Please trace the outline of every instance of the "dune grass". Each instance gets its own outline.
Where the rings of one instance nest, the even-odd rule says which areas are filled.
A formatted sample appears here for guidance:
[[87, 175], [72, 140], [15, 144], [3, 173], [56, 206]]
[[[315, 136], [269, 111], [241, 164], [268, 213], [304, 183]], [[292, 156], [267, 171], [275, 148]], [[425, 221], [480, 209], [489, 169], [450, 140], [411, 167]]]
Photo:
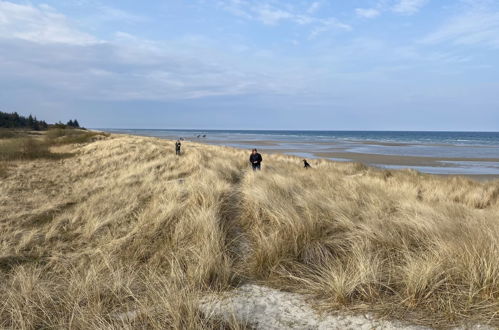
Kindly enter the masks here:
[[7, 171], [8, 169], [6, 164], [2, 162], [0, 162], [0, 178], [3, 178], [7, 176]]
[[51, 146], [56, 146], [70, 144], [82, 144], [105, 138], [109, 136], [109, 134], [101, 132], [88, 131], [79, 129], [51, 129], [39, 136], [32, 136], [29, 131], [13, 130], [4, 130], [0, 136], [0, 160], [31, 160], [44, 158], [49, 159], [59, 159], [69, 155], [61, 153], [55, 153], [51, 151]]
[[49, 129], [46, 134], [46, 139], [49, 143], [58, 145], [65, 144], [79, 144], [92, 142], [96, 140], [104, 138], [110, 135], [107, 133], [95, 131], [90, 131], [82, 129], [76, 129], [68, 128], [64, 129], [58, 128], [53, 129]]
[[0, 128], [0, 139], [20, 138], [25, 137], [39, 137], [44, 135], [46, 131], [36, 131], [28, 129], [16, 128]]
[[0, 160], [30, 160], [42, 158], [53, 158], [57, 155], [52, 154], [49, 149], [50, 145], [44, 141], [28, 137], [24, 137], [20, 138], [16, 138], [6, 139], [0, 140]]
[[498, 181], [481, 183], [464, 178], [423, 175], [413, 171], [381, 171], [358, 165], [315, 160], [311, 170], [303, 170], [298, 158], [281, 155], [265, 155], [263, 171], [255, 173], [248, 169], [247, 151], [185, 142], [183, 156], [175, 157], [173, 142], [145, 137], [113, 136], [96, 142], [75, 147], [75, 156], [56, 162], [46, 159], [22, 162], [0, 185], [0, 327], [25, 328], [200, 328], [245, 328], [236, 321], [226, 325], [202, 315], [197, 308], [197, 300], [206, 293], [224, 290], [249, 281], [314, 296], [321, 307], [330, 310], [343, 309], [368, 310], [392, 317], [440, 326], [471, 321], [499, 324], [499, 185]]
[[0, 139], [6, 139], [13, 138], [17, 136], [17, 132], [16, 131], [12, 129], [0, 128]]

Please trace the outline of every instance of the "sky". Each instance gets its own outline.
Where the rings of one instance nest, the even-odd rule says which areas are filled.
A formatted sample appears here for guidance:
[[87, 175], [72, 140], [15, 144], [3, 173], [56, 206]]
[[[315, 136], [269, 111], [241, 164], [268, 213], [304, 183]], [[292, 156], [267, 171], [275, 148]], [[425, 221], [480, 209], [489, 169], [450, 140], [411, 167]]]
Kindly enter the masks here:
[[357, 130], [430, 130], [499, 131], [499, 0], [161, 0], [82, 0], [0, 1], [0, 110], [34, 115], [49, 122], [64, 121], [75, 118], [86, 127], [99, 128], [258, 129]]

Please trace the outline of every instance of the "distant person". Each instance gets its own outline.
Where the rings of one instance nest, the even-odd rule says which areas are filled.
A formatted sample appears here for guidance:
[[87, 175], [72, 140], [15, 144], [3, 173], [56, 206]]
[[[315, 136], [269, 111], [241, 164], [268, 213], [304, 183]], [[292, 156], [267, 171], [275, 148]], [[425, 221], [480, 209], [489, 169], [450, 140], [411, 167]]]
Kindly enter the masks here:
[[311, 166], [307, 161], [306, 159], [303, 159], [304, 167], [306, 169], [311, 168]]
[[259, 170], [261, 170], [261, 163], [263, 160], [261, 154], [260, 155], [257, 151], [257, 149], [253, 149], [249, 159], [251, 164], [254, 171]]
[[176, 155], [180, 155], [181, 153], [181, 144], [180, 140], [177, 140], [175, 144], [175, 147]]

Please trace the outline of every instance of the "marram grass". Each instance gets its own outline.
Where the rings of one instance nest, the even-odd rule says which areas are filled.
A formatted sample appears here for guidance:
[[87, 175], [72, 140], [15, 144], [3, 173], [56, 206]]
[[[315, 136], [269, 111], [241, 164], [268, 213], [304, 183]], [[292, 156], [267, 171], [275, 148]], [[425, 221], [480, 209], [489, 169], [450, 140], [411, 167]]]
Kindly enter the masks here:
[[0, 328], [41, 328], [184, 328], [195, 329], [244, 328], [235, 321], [229, 324], [210, 319], [198, 312], [197, 301], [203, 294], [225, 290], [244, 282], [254, 282], [314, 296], [319, 307], [328, 310], [346, 309], [374, 311], [380, 315], [440, 326], [471, 322], [499, 324], [499, 182], [480, 183], [464, 178], [423, 175], [413, 171], [382, 171], [355, 164], [335, 163], [323, 160], [312, 161], [312, 169], [304, 170], [298, 158], [281, 155], [264, 155], [263, 171], [254, 174], [248, 167], [248, 151], [184, 142], [184, 155], [175, 157], [173, 142], [150, 138], [114, 135], [109, 138], [73, 148], [74, 156], [69, 158], [13, 161], [1, 166], [0, 207]]

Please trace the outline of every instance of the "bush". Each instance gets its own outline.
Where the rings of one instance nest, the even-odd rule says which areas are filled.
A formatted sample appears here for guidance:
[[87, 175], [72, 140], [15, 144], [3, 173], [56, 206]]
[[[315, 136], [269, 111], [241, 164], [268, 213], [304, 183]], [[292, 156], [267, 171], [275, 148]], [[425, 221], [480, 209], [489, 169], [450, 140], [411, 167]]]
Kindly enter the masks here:
[[67, 125], [62, 123], [63, 122], [58, 122], [56, 123], [52, 125], [51, 124], [49, 129], [66, 129], [67, 127]]
[[30, 138], [15, 138], [0, 142], [0, 160], [15, 160], [26, 159], [24, 160], [43, 158], [53, 158], [57, 156], [56, 154], [52, 154], [49, 149], [49, 145], [47, 143]]
[[45, 139], [38, 139], [27, 136], [23, 136], [22, 131], [3, 131], [8, 138], [0, 140], [0, 160], [27, 160], [43, 158], [48, 158], [53, 159], [67, 156], [66, 154], [54, 153], [50, 152], [50, 147], [54, 145], [74, 144], [83, 143], [88, 143], [100, 138], [109, 136], [109, 134], [97, 132], [93, 132], [77, 129], [52, 129], [47, 132]]
[[14, 138], [18, 135], [12, 130], [8, 129], [0, 128], [0, 139]]
[[54, 129], [50, 129], [47, 133], [47, 141], [52, 144], [62, 145], [63, 144], [71, 144], [88, 143], [93, 141], [102, 137], [108, 137], [110, 134], [99, 132], [92, 132], [84, 130], [78, 129], [65, 129], [58, 128]]
[[49, 129], [46, 134], [46, 137], [50, 139], [55, 139], [66, 135], [66, 129], [60, 128], [52, 128], [54, 129]]

